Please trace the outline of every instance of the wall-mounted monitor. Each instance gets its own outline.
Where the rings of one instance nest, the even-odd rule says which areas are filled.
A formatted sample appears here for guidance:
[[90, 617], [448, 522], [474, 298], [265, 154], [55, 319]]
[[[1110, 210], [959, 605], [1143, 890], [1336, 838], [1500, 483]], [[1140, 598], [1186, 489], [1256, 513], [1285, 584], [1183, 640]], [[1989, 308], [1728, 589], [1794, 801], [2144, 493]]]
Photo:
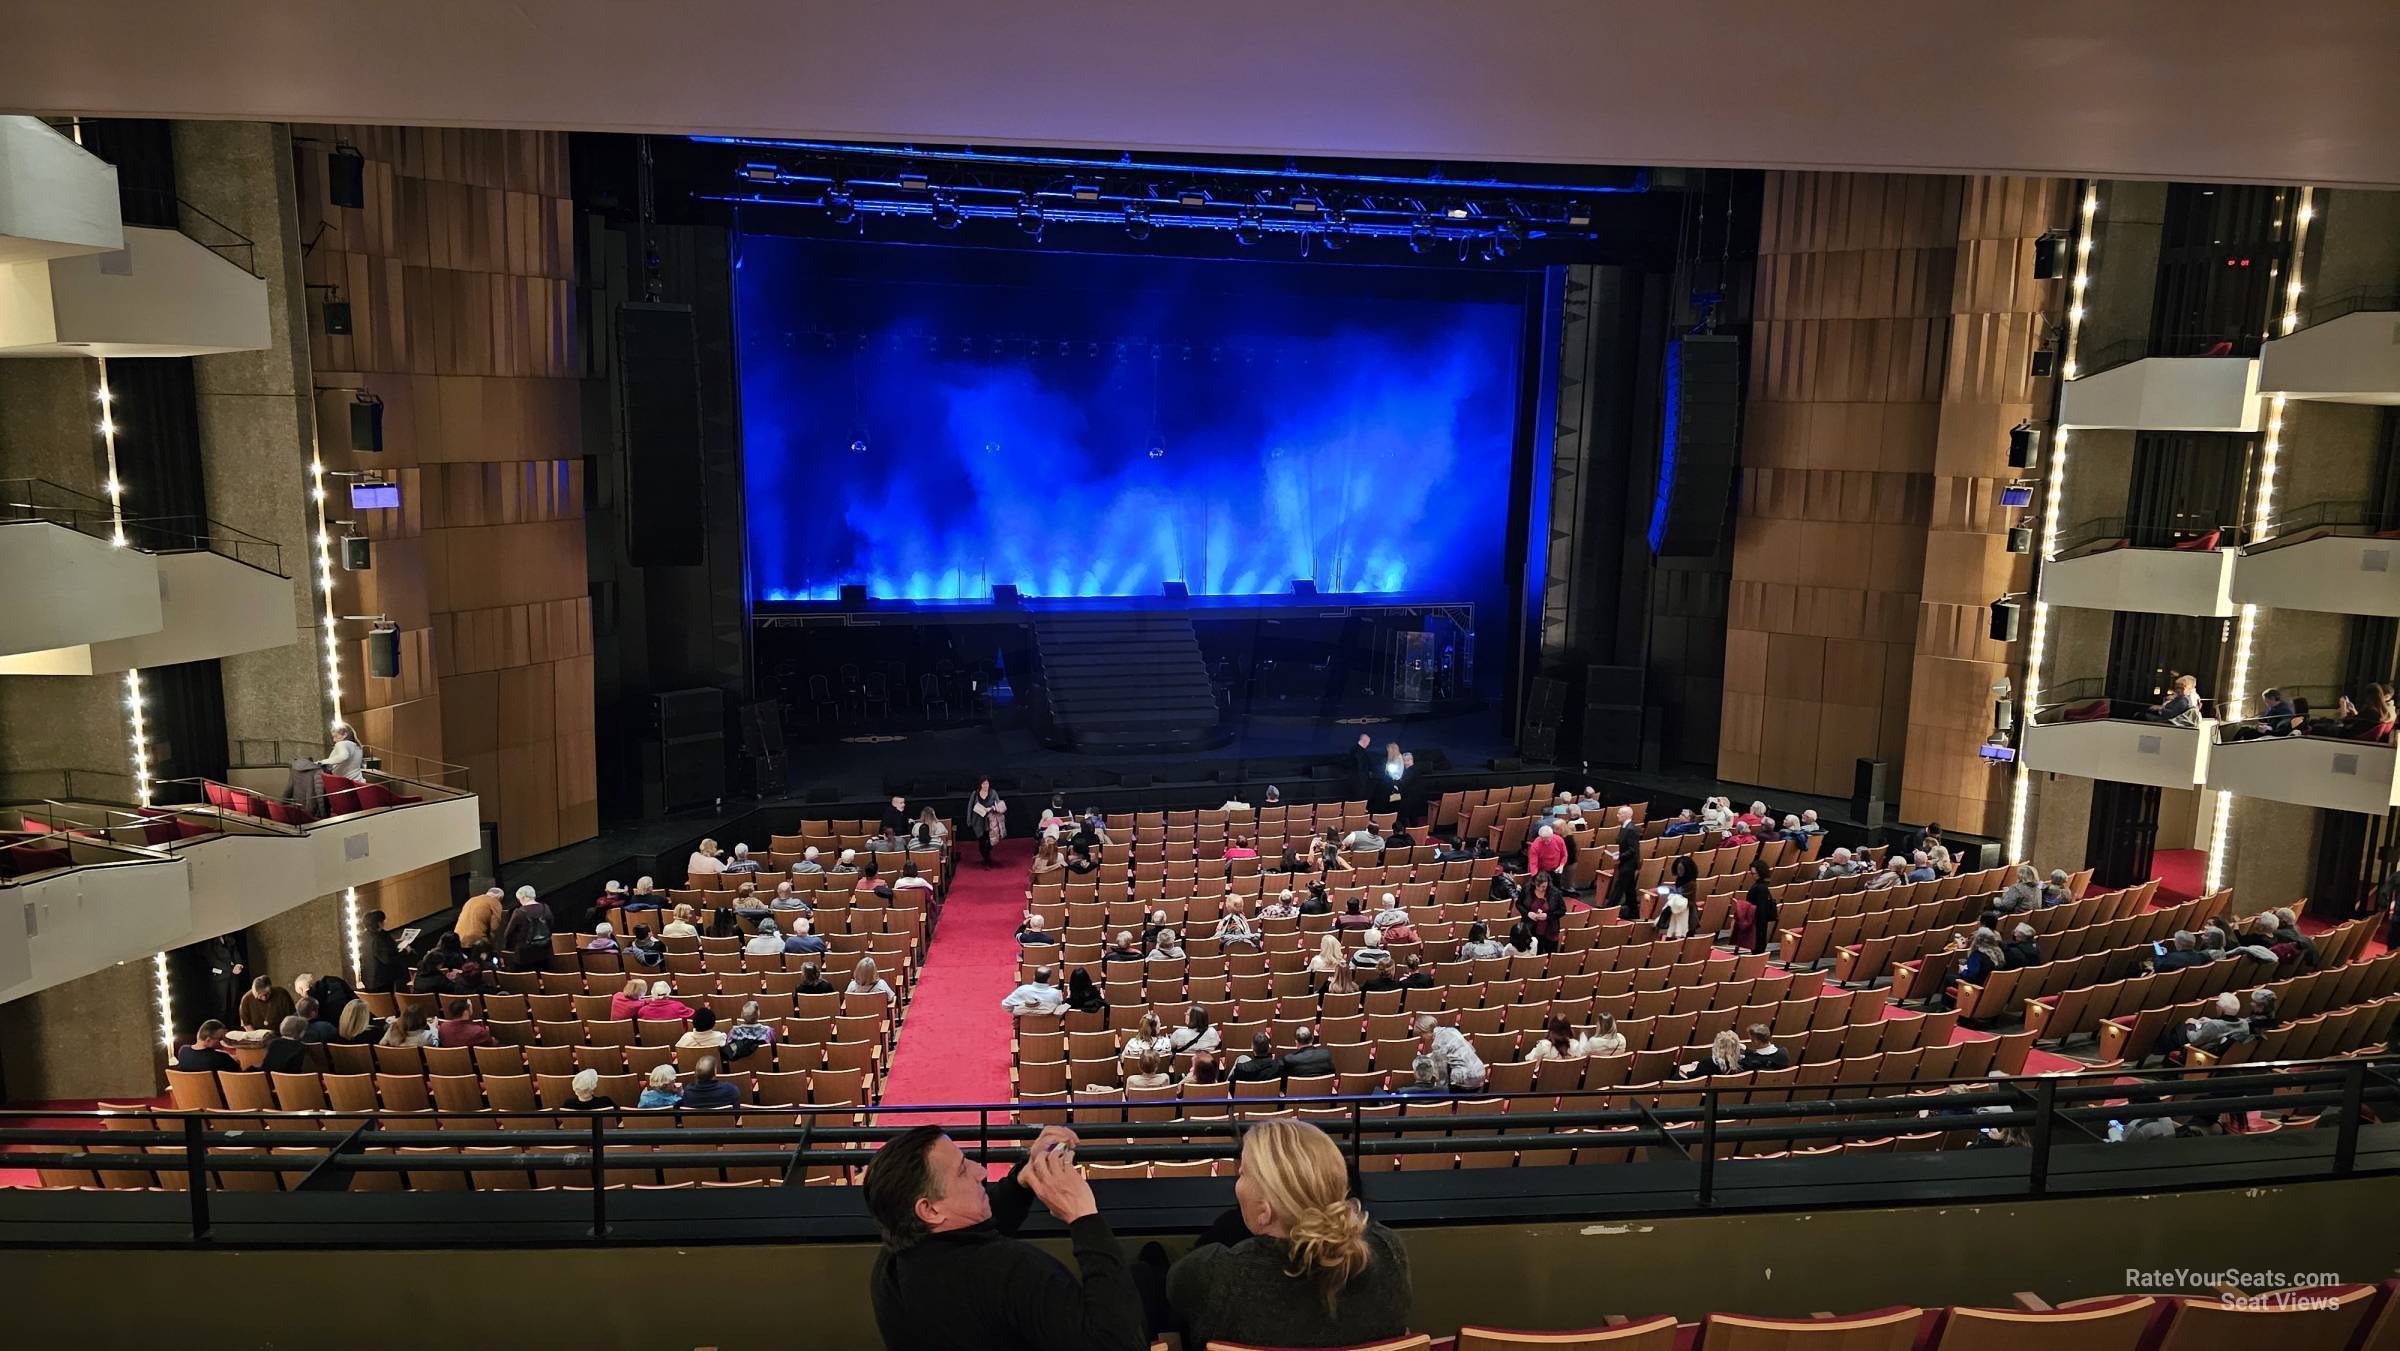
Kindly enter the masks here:
[[350, 504], [353, 511], [378, 510], [396, 510], [402, 505], [400, 484], [388, 482], [353, 482], [350, 486]]

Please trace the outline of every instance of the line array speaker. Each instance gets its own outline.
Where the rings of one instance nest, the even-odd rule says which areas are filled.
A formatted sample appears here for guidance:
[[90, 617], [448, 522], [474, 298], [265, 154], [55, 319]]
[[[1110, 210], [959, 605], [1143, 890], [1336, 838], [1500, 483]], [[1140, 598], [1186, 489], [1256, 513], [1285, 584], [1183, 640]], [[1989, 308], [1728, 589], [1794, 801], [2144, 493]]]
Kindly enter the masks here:
[[723, 694], [712, 686], [653, 694], [650, 703], [650, 726], [643, 746], [645, 793], [662, 811], [713, 803], [725, 797], [726, 777]]
[[1654, 556], [1709, 556], [1720, 548], [1734, 494], [1741, 406], [1739, 338], [1731, 335], [1688, 334], [1672, 342], [1666, 364], [1666, 405], [1659, 471], [1648, 534]]
[[1879, 831], [1884, 823], [1887, 763], [1879, 759], [1861, 758], [1856, 761], [1851, 809], [1851, 815], [1869, 831]]
[[705, 506], [701, 454], [699, 383], [694, 318], [690, 306], [628, 303], [621, 306], [615, 379], [622, 426], [625, 469], [624, 518], [628, 559], [636, 566], [695, 566], [704, 561]]

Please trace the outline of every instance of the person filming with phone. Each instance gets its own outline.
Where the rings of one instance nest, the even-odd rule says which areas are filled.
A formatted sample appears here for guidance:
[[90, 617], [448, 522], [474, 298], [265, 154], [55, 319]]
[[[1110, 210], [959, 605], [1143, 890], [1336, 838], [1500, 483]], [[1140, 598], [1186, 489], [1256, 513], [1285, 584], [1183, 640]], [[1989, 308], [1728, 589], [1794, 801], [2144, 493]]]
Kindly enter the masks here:
[[[1078, 1138], [1063, 1126], [1042, 1129], [1024, 1163], [1003, 1180], [987, 1183], [985, 1165], [970, 1158], [936, 1125], [904, 1131], [880, 1147], [866, 1175], [863, 1198], [886, 1239], [871, 1275], [871, 1299], [881, 1339], [890, 1351], [1147, 1351], [1144, 1303], [1112, 1230], [1098, 1212], [1091, 1188], [1073, 1161]], [[1077, 1271], [1014, 1235], [1037, 1200], [1068, 1229]]]

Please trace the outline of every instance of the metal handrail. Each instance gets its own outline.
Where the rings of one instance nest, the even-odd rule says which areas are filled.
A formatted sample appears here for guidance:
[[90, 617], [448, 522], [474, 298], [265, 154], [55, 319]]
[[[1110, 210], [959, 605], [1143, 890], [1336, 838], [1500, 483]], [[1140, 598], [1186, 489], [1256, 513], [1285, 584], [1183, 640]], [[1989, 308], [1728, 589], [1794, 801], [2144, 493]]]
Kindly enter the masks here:
[[2134, 549], [2170, 550], [2214, 532], [2219, 535], [2218, 549], [2238, 547], [2246, 533], [2244, 527], [2201, 513], [2176, 513], [2165, 523], [2146, 522], [2134, 524], [2124, 515], [2092, 518], [2062, 527], [2056, 544], [2060, 554], [2105, 540], [2119, 540]]
[[2245, 552], [2262, 552], [2286, 543], [2300, 542], [2292, 537], [2307, 531], [2320, 529], [2373, 535], [2400, 529], [2400, 512], [2377, 507], [2362, 499], [2326, 499], [2278, 511], [2272, 522], [2273, 536], [2250, 543]]
[[2400, 309], [2400, 287], [2376, 287], [2362, 284], [2337, 293], [2316, 298], [2304, 310], [2303, 329], [2362, 311], [2387, 311]]
[[[452, 794], [470, 791], [470, 767], [416, 754], [363, 744], [361, 749], [372, 763], [368, 772], [382, 779]], [[295, 760], [322, 761], [329, 743], [264, 738], [235, 740], [233, 768], [257, 770], [286, 769]], [[411, 766], [408, 773], [396, 773], [381, 767], [384, 762], [396, 760]]]
[[2229, 344], [2233, 350], [2216, 359], [2233, 360], [2254, 359], [2266, 335], [2258, 332], [2211, 333], [2178, 333], [2155, 339], [2149, 335], [2131, 337], [2077, 354], [2077, 376], [2082, 378], [2148, 358], [2210, 357], [2215, 347]]
[[0, 523], [40, 521], [55, 524], [113, 543], [121, 535], [125, 546], [153, 554], [206, 551], [285, 577], [281, 544], [205, 516], [193, 514], [119, 517], [117, 509], [95, 496], [38, 478], [0, 479]]
[[[2151, 722], [2162, 728], [2176, 727], [2176, 724], [2156, 720], [2148, 716], [2158, 701], [2129, 700], [2102, 694], [2103, 682], [2096, 679], [2084, 679], [2044, 690], [2045, 701], [2036, 707], [2031, 720], [2039, 726], [2069, 721], [2064, 715], [2070, 710], [2084, 708], [2096, 702], [2108, 705], [2105, 718], [2092, 720]], [[2216, 718], [2216, 702], [2205, 696], [2199, 698], [2199, 713], [2204, 722]], [[2093, 692], [2079, 695], [2072, 691], [2088, 686]]]

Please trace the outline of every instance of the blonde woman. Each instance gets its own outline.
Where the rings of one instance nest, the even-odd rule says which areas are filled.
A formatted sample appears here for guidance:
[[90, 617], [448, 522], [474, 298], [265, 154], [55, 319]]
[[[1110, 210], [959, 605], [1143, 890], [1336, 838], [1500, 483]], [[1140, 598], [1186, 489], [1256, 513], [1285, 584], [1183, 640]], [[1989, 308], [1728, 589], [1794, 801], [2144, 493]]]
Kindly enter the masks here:
[[696, 923], [697, 913], [693, 906], [688, 903], [680, 903], [675, 906], [672, 920], [661, 929], [661, 937], [698, 938], [699, 932]]
[[1335, 1347], [1397, 1338], [1407, 1331], [1412, 1295], [1407, 1255], [1398, 1237], [1371, 1220], [1350, 1194], [1341, 1151], [1323, 1131], [1306, 1122], [1270, 1118], [1253, 1125], [1244, 1135], [1236, 1192], [1237, 1209], [1250, 1237], [1228, 1246], [1203, 1242], [1168, 1272], [1167, 1295], [1192, 1347], [1219, 1341], [1288, 1347]]
[[1307, 968], [1313, 978], [1319, 979], [1346, 968], [1347, 959], [1340, 941], [1333, 933], [1323, 934], [1317, 953], [1310, 958]]
[[882, 979], [872, 958], [861, 956], [853, 969], [852, 977], [843, 992], [849, 994], [881, 994], [888, 999], [893, 996], [893, 991], [887, 982]]
[[1159, 1014], [1154, 1011], [1144, 1013], [1134, 1036], [1128, 1038], [1120, 1049], [1120, 1060], [1137, 1065], [1154, 1051], [1171, 1052], [1173, 1048], [1170, 1037]]
[[1615, 1015], [1604, 1012], [1599, 1014], [1596, 1029], [1591, 1033], [1576, 1040], [1572, 1054], [1580, 1056], [1609, 1056], [1625, 1054], [1627, 1049], [1626, 1037], [1618, 1030]]
[[682, 1094], [677, 1082], [676, 1067], [671, 1063], [661, 1063], [652, 1069], [637, 1104], [641, 1108], [655, 1108], [674, 1107], [680, 1103]]
[[1713, 1041], [1708, 1055], [1700, 1060], [1682, 1065], [1677, 1069], [1677, 1077], [1684, 1079], [1698, 1079], [1720, 1074], [1734, 1074], [1743, 1072], [1744, 1068], [1742, 1063], [1743, 1043], [1740, 1035], [1730, 1028], [1717, 1034]]

